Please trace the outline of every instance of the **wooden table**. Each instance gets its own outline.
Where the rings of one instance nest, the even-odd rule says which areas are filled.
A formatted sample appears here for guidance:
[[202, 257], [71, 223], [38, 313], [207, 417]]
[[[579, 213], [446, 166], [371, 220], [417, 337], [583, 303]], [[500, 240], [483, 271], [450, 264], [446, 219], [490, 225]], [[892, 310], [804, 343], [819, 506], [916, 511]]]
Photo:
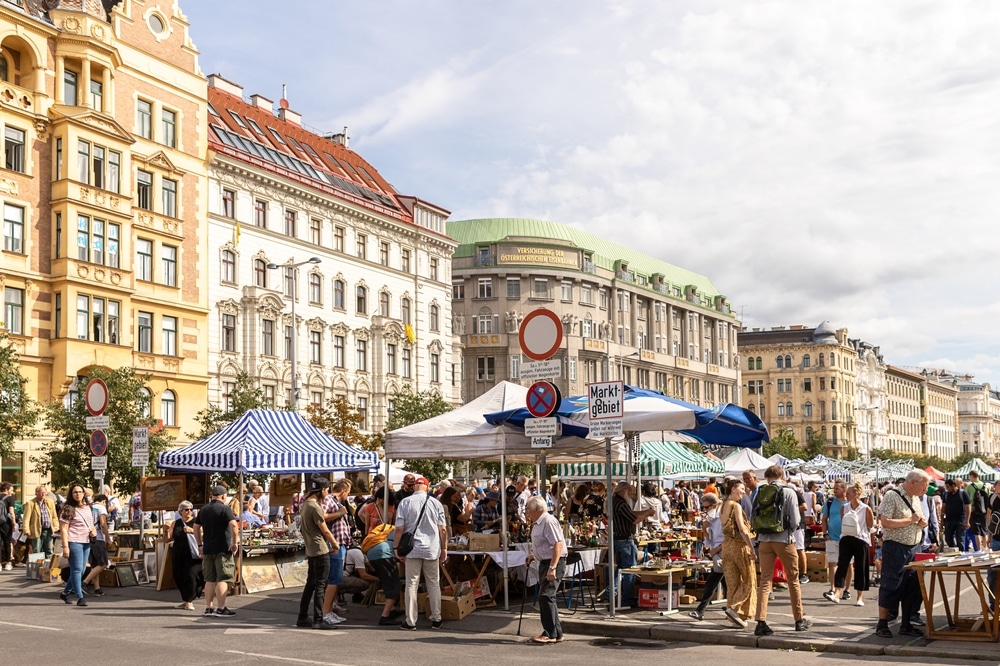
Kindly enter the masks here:
[[[989, 590], [983, 574], [990, 570], [992, 562], [961, 564], [942, 564], [938, 562], [914, 562], [908, 565], [918, 576], [926, 614], [926, 635], [928, 639], [992, 642], [997, 642], [1000, 637], [1000, 614], [991, 612], [989, 606], [990, 598], [996, 595], [996, 590]], [[973, 585], [972, 605], [978, 604], [978, 616], [960, 617], [961, 590], [964, 579]], [[939, 596], [943, 603], [947, 620], [947, 628], [935, 628], [933, 609]], [[946, 585], [945, 574], [954, 574], [955, 582], [953, 591]]]
[[622, 574], [636, 575], [640, 581], [646, 580], [655, 584], [667, 584], [668, 600], [667, 608], [660, 611], [662, 615], [669, 615], [679, 612], [673, 604], [673, 574], [682, 573], [713, 566], [711, 560], [703, 562], [694, 562], [670, 566], [662, 569], [651, 569], [639, 566], [621, 569]]

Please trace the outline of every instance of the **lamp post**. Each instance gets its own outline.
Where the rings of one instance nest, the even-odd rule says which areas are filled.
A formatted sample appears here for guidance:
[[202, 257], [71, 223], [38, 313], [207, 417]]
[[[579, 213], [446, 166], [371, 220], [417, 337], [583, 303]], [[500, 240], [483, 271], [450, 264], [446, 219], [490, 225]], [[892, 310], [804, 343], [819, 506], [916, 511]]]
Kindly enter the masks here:
[[297, 357], [296, 309], [297, 287], [297, 276], [296, 269], [307, 264], [321, 264], [321, 259], [315, 256], [305, 261], [294, 263], [294, 258], [290, 258], [283, 264], [267, 263], [267, 269], [283, 268], [291, 271], [291, 304], [292, 334], [290, 354], [291, 372], [291, 404], [293, 411], [297, 411], [298, 407]]

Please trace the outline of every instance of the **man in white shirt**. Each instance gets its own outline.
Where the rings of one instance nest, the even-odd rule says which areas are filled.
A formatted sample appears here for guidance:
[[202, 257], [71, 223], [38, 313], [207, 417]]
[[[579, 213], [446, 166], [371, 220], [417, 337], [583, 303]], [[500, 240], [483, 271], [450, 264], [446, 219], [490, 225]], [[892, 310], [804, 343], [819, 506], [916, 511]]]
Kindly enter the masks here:
[[[444, 509], [438, 500], [428, 495], [429, 481], [424, 477], [417, 477], [414, 493], [400, 502], [397, 508], [393, 541], [397, 557], [404, 562], [406, 583], [405, 590], [406, 620], [401, 626], [401, 630], [416, 630], [418, 586], [422, 575], [427, 589], [430, 608], [431, 627], [436, 630], [442, 627], [441, 610], [440, 566], [447, 558], [447, 535]], [[407, 531], [413, 536], [413, 549], [404, 556], [397, 553], [402, 537]]]

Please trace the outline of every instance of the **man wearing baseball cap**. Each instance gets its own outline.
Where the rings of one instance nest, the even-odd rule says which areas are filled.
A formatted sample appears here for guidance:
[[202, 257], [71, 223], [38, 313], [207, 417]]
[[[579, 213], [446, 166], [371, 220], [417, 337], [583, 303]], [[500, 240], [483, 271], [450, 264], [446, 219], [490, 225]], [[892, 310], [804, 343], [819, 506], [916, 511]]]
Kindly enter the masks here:
[[[225, 486], [217, 485], [211, 489], [211, 501], [201, 509], [194, 521], [194, 532], [195, 538], [203, 555], [203, 573], [205, 580], [205, 590], [206, 606], [203, 616], [229, 617], [236, 614], [225, 606], [229, 582], [235, 579], [235, 566], [234, 555], [240, 546], [239, 528], [236, 517], [225, 501], [228, 492]], [[213, 600], [217, 602], [213, 611]]]
[[[324, 511], [320, 503], [327, 494], [329, 487], [329, 479], [315, 474], [307, 482], [305, 500], [300, 508], [300, 527], [305, 542], [308, 570], [306, 583], [302, 593], [296, 626], [301, 627], [327, 630], [336, 628], [337, 623], [328, 621], [324, 618], [323, 607], [330, 567], [329, 549], [335, 542], [335, 538], [326, 523]], [[309, 612], [310, 601], [312, 605], [312, 618]]]
[[400, 502], [397, 507], [393, 540], [394, 549], [398, 549], [403, 533], [408, 532], [413, 534], [413, 549], [403, 557], [396, 551], [397, 558], [404, 562], [406, 583], [405, 592], [406, 621], [400, 626], [404, 630], [416, 630], [418, 586], [422, 574], [427, 589], [430, 612], [431, 627], [437, 629], [442, 626], [441, 613], [440, 567], [439, 562], [443, 563], [447, 557], [447, 535], [444, 509], [438, 500], [428, 495], [429, 480], [422, 476], [415, 479], [413, 494]]

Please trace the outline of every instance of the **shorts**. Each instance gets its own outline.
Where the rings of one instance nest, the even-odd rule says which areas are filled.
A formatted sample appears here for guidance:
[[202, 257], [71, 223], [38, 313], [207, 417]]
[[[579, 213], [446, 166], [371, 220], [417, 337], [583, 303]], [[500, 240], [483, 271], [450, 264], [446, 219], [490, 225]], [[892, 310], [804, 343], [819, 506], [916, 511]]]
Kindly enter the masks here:
[[343, 583], [346, 552], [346, 547], [342, 545], [339, 550], [330, 553], [329, 557], [330, 561], [330, 569], [327, 581], [327, 585], [340, 585]]
[[386, 599], [399, 599], [401, 588], [399, 569], [396, 558], [385, 558], [383, 559], [371, 560], [370, 563], [379, 579], [381, 587], [384, 593]]
[[106, 541], [101, 540], [96, 540], [89, 545], [91, 546], [89, 560], [91, 567], [98, 567], [100, 566], [107, 567], [109, 564]]
[[839, 559], [840, 545], [839, 541], [828, 540], [825, 542], [826, 560], [828, 565], [836, 565]]
[[986, 522], [986, 517], [984, 513], [980, 515], [972, 515], [970, 519], [970, 531], [977, 536], [983, 536], [987, 535]]
[[793, 538], [796, 550], [799, 551], [805, 550], [805, 539], [804, 537], [805, 533], [805, 529], [798, 529], [793, 531]]
[[217, 583], [230, 582], [235, 579], [235, 560], [232, 553], [227, 552], [218, 554], [205, 554], [202, 563], [202, 567], [204, 578], [206, 583]]

